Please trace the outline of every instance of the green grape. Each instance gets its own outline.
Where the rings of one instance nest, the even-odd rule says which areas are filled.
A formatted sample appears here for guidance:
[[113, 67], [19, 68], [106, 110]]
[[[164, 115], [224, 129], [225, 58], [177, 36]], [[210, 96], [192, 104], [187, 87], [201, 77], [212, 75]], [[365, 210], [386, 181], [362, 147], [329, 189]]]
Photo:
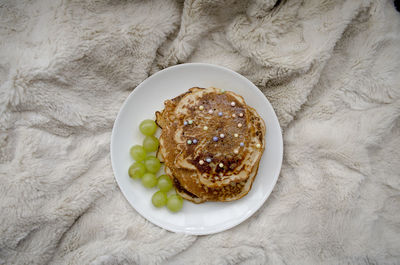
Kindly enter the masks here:
[[182, 197], [176, 194], [172, 194], [174, 195], [170, 195], [167, 200], [167, 207], [170, 211], [175, 212], [179, 212], [177, 211], [181, 210], [181, 209], [183, 205], [183, 201]]
[[145, 135], [149, 135], [148, 136], [152, 135], [156, 132], [157, 128], [155, 121], [149, 119], [145, 119], [147, 120], [142, 121], [139, 126], [140, 131]]
[[144, 140], [143, 141], [143, 147], [146, 152], [152, 152], [157, 150], [159, 146], [159, 142], [157, 138], [153, 136], [146, 136]]
[[143, 147], [139, 145], [135, 145], [131, 147], [130, 152], [131, 155], [133, 159], [139, 162], [144, 160], [146, 157], [146, 153]]
[[171, 179], [167, 175], [163, 175], [158, 178], [158, 181], [157, 185], [160, 190], [164, 192], [168, 192], [172, 187], [173, 185]]
[[165, 192], [159, 191], [155, 193], [154, 194], [152, 197], [152, 202], [155, 207], [159, 208], [165, 206], [167, 202], [167, 196]]
[[128, 173], [131, 178], [136, 179], [140, 178], [146, 173], [146, 169], [144, 165], [145, 164], [143, 164], [139, 162], [135, 162], [135, 163], [131, 165], [128, 171]]
[[144, 164], [145, 166], [148, 171], [152, 173], [157, 173], [159, 170], [161, 166], [159, 159], [154, 156], [149, 156], [145, 159]]
[[142, 183], [144, 187], [149, 188], [155, 187], [157, 184], [157, 179], [155, 175], [151, 173], [145, 173], [142, 177]]

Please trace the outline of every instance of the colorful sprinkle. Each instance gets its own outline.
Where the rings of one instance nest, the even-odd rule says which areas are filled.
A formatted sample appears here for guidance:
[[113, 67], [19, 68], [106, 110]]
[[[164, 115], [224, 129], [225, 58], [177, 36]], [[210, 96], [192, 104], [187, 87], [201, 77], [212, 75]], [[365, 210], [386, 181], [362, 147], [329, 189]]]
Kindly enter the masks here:
[[219, 167], [221, 168], [224, 167], [223, 163], [219, 163]]
[[239, 116], [242, 117], [243, 117], [243, 113], [239, 113]]
[[240, 144], [241, 147], [244, 147], [244, 143], [242, 141]]
[[237, 125], [239, 128], [243, 126], [242, 125], [241, 123], [237, 123], [239, 124]]
[[189, 120], [188, 123], [189, 125], [193, 124], [193, 120]]
[[238, 154], [239, 152], [236, 148], [234, 151], [235, 154]]
[[224, 134], [220, 134], [220, 138], [224, 138], [226, 136]]
[[238, 138], [236, 137], [240, 136], [236, 133], [234, 135], [234, 137]]
[[235, 107], [234, 106], [237, 104], [235, 102], [231, 102], [231, 106]]
[[256, 144], [256, 147], [259, 148], [261, 147], [261, 144], [257, 143], [259, 144]]
[[213, 139], [213, 141], [216, 141], [214, 142], [218, 141], [218, 137], [216, 136], [214, 136]]
[[206, 158], [206, 162], [210, 163], [212, 161], [211, 158]]
[[224, 114], [222, 112], [218, 112], [218, 116], [222, 117], [221, 116]]
[[187, 144], [190, 144], [188, 145], [192, 144], [192, 140], [187, 140]]
[[208, 128], [209, 127], [205, 126], [204, 125], [203, 130], [208, 130]]
[[224, 89], [220, 89], [220, 93], [224, 93], [226, 91]]
[[232, 117], [235, 118], [236, 116], [236, 114], [232, 114]]
[[202, 106], [199, 106], [199, 110], [204, 110], [204, 106], [200, 105]]
[[200, 165], [203, 165], [204, 163], [203, 159], [202, 161], [201, 159], [199, 162]]
[[186, 125], [189, 123], [186, 121], [185, 120], [183, 124]]
[[193, 144], [197, 144], [198, 140], [197, 142], [197, 139], [193, 139], [192, 143], [193, 141]]
[[209, 114], [213, 114], [213, 110], [211, 108], [208, 112]]

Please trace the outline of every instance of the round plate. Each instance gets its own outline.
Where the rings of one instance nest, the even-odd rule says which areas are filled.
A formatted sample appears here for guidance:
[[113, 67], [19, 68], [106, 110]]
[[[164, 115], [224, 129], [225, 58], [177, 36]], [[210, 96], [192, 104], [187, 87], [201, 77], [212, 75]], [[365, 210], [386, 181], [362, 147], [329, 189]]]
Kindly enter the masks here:
[[[152, 223], [170, 231], [198, 235], [210, 234], [220, 232], [236, 226], [248, 218], [261, 207], [270, 194], [277, 180], [281, 168], [283, 152], [283, 147], [281, 129], [275, 113], [270, 103], [259, 89], [251, 82], [240, 74], [223, 67], [209, 64], [197, 63], [191, 63], [174, 66], [160, 71], [148, 78], [135, 88], [126, 100], [121, 108], [114, 124], [111, 139], [111, 156], [112, 166], [116, 180], [122, 192], [134, 209]], [[138, 180], [132, 180], [128, 175], [128, 168], [133, 162], [129, 152], [131, 146], [142, 143], [144, 137], [138, 129], [140, 122], [145, 119], [155, 119], [155, 111], [163, 109], [165, 100], [174, 98], [194, 86], [201, 87], [207, 87], [211, 86], [232, 91], [244, 97], [247, 104], [255, 109], [264, 120], [267, 128], [266, 139], [266, 148], [260, 162], [258, 173], [249, 193], [241, 199], [231, 202], [206, 202], [198, 205], [185, 200], [182, 210], [177, 213], [172, 213], [165, 207], [160, 209], [153, 206], [150, 199], [157, 188], [149, 189], [144, 188]]]

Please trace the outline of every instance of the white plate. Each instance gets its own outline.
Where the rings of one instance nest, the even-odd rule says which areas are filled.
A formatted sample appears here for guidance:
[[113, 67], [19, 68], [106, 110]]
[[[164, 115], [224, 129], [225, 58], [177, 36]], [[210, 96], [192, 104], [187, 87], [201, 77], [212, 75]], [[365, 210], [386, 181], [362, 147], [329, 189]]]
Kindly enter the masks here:
[[[226, 230], [239, 224], [248, 218], [261, 207], [270, 194], [277, 180], [282, 164], [283, 147], [281, 129], [274, 111], [270, 103], [258, 88], [246, 78], [235, 72], [223, 67], [209, 64], [197, 63], [179, 65], [165, 69], [151, 76], [136, 87], [126, 100], [121, 108], [114, 124], [111, 139], [111, 161], [116, 180], [122, 192], [131, 205], [145, 218], [154, 224], [170, 231], [198, 235], [212, 234]], [[202, 87], [212, 86], [235, 92], [243, 96], [247, 104], [255, 109], [264, 120], [267, 128], [266, 139], [266, 148], [261, 160], [257, 176], [249, 193], [241, 199], [233, 202], [208, 202], [200, 204], [195, 204], [185, 200], [181, 211], [177, 213], [172, 213], [165, 208], [158, 209], [151, 204], [151, 198], [156, 188], [150, 190], [143, 187], [139, 181], [130, 179], [127, 172], [133, 161], [129, 154], [130, 147], [135, 144], [141, 144], [144, 137], [140, 133], [138, 128], [141, 121], [145, 119], [155, 119], [155, 111], [163, 109], [163, 101], [173, 98], [195, 86]]]

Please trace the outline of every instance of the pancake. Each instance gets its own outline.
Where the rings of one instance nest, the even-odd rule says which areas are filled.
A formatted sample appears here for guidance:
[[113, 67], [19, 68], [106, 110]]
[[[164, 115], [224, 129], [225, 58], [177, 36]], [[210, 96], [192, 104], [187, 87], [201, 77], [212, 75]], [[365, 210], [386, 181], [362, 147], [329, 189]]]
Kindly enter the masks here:
[[165, 109], [161, 112], [156, 112], [156, 122], [162, 129], [160, 139], [160, 147], [157, 155], [165, 164], [166, 172], [174, 182], [176, 190], [182, 197], [197, 203], [208, 201], [229, 201], [239, 199], [248, 193], [254, 180], [264, 148], [265, 125], [255, 110], [247, 105], [242, 97], [232, 92], [225, 92], [213, 87], [207, 89], [194, 87], [187, 92], [173, 99], [165, 101]]
[[185, 172], [178, 172], [178, 174], [173, 174], [171, 170], [167, 167], [166, 170], [167, 174], [171, 177], [175, 187], [177, 193], [181, 195], [185, 199], [189, 200], [196, 203], [201, 203], [207, 201], [233, 201], [241, 198], [247, 194], [250, 190], [253, 182], [257, 173], [258, 167], [255, 167], [247, 180], [239, 183], [233, 182], [223, 187], [215, 188], [209, 188], [205, 186], [200, 186], [201, 192], [199, 196], [187, 190], [181, 183], [176, 176], [180, 176], [180, 179], [185, 179], [181, 176], [185, 176]]

